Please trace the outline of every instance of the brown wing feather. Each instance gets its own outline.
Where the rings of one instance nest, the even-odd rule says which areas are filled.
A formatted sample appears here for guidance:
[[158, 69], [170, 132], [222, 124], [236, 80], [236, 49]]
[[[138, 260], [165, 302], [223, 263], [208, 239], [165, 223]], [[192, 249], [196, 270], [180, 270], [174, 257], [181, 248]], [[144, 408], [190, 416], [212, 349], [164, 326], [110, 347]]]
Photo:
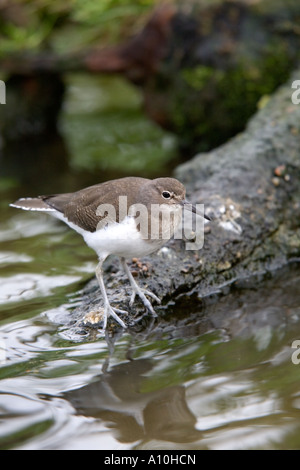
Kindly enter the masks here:
[[51, 207], [63, 213], [67, 219], [82, 228], [91, 232], [96, 231], [98, 223], [104, 218], [96, 214], [97, 210], [101, 204], [115, 204], [117, 220], [119, 222], [118, 200], [119, 196], [127, 195], [128, 207], [135, 202], [129, 195], [128, 188], [133, 189], [133, 193], [149, 180], [142, 178], [135, 178], [129, 177], [110, 181], [91, 186], [73, 193], [69, 193], [46, 196], [41, 196], [41, 199], [47, 203]]

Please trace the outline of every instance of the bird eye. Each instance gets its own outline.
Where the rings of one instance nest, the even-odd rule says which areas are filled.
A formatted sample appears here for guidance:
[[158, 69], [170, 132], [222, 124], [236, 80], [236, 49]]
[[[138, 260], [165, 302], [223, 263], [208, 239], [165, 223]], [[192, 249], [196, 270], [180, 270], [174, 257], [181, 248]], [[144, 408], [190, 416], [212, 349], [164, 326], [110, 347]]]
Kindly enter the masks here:
[[162, 194], [162, 195], [165, 199], [169, 199], [171, 197], [171, 193], [167, 191], [163, 191]]

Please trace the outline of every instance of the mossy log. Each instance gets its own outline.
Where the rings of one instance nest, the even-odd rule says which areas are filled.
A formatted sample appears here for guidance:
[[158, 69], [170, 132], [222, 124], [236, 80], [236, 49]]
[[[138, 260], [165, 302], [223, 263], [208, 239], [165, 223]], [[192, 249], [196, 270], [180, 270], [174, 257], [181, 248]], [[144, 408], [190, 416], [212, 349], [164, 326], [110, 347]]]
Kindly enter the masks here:
[[[205, 203], [206, 212], [215, 219], [207, 225], [204, 246], [201, 250], [186, 250], [183, 240], [172, 240], [160, 251], [142, 260], [132, 262], [132, 268], [139, 277], [139, 283], [155, 292], [162, 300], [162, 305], [155, 308], [161, 320], [167, 312], [180, 308], [188, 315], [194, 309], [208, 302], [218, 294], [225, 295], [232, 283], [254, 277], [259, 284], [260, 277], [300, 259], [300, 105], [291, 104], [291, 81], [300, 77], [300, 69], [287, 84], [279, 89], [265, 106], [252, 118], [244, 132], [214, 151], [198, 155], [187, 163], [177, 168], [175, 175], [186, 185], [188, 195], [193, 203]], [[105, 276], [109, 297], [114, 305], [127, 309], [130, 296], [126, 279], [122, 271], [115, 262], [109, 262]], [[76, 309], [70, 318], [81, 321], [88, 311], [98, 308], [101, 297], [96, 280], [92, 280], [85, 289], [81, 306]], [[132, 315], [140, 315], [145, 309], [137, 302], [131, 310]], [[134, 324], [134, 319], [130, 316], [127, 323]]]

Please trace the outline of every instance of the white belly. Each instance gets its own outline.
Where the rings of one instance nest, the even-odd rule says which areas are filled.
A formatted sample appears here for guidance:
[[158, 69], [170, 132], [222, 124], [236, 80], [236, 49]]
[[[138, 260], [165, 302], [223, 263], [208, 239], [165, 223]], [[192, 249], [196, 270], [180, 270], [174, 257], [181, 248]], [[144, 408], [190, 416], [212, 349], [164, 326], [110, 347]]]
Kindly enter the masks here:
[[135, 220], [131, 217], [127, 217], [122, 223], [116, 223], [108, 225], [106, 228], [92, 232], [85, 232], [83, 236], [88, 246], [95, 250], [98, 255], [102, 257], [105, 254], [109, 255], [110, 254], [127, 258], [145, 256], [159, 249], [167, 240], [152, 240], [148, 241], [142, 238], [140, 233], [136, 228]]
[[128, 216], [120, 223], [112, 223], [101, 229], [94, 232], [88, 232], [71, 222], [61, 213], [57, 211], [51, 212], [51, 215], [63, 221], [69, 226], [77, 232], [82, 235], [87, 245], [95, 251], [99, 258], [104, 258], [111, 254], [125, 258], [140, 257], [148, 255], [156, 251], [166, 243], [171, 237], [181, 219], [181, 210], [176, 210], [175, 213], [176, 216], [172, 228], [165, 234], [161, 232], [159, 237], [154, 237], [150, 240], [146, 240], [136, 228], [136, 221], [134, 217]]
[[134, 217], [128, 217], [121, 223], [113, 223], [102, 229], [94, 232], [89, 232], [84, 230], [68, 220], [63, 214], [57, 211], [54, 211], [50, 214], [63, 221], [83, 237], [87, 245], [97, 253], [98, 257], [104, 258], [111, 254], [122, 257], [128, 258], [145, 256], [156, 251], [165, 244], [167, 240], [154, 240], [148, 241], [143, 239], [140, 233], [136, 228]]

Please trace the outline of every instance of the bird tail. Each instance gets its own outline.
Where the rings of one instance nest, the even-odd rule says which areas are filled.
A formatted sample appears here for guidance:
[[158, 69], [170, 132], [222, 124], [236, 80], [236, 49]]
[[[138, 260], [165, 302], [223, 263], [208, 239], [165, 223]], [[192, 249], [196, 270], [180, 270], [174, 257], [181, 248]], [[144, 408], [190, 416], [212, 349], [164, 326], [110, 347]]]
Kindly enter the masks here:
[[51, 207], [41, 198], [21, 198], [16, 201], [13, 203], [9, 205], [12, 207], [17, 208], [25, 210], [36, 211], [44, 211], [51, 212], [55, 211], [55, 209]]

